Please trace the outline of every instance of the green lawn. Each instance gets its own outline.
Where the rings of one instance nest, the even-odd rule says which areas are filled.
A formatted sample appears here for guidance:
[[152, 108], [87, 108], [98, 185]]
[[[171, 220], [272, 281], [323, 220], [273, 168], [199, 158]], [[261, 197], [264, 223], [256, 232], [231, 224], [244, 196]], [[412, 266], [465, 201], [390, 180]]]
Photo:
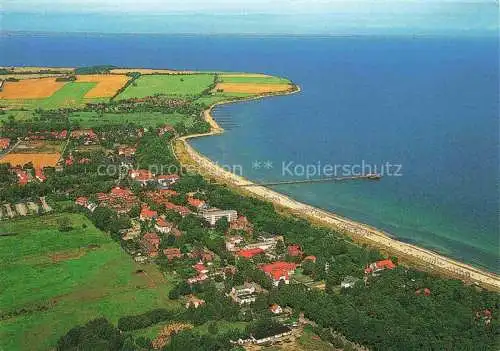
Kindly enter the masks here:
[[154, 127], [159, 124], [167, 124], [174, 125], [182, 121], [188, 127], [192, 125], [195, 119], [192, 117], [176, 113], [170, 114], [166, 114], [159, 112], [144, 112], [122, 113], [105, 113], [100, 115], [96, 112], [75, 112], [70, 115], [70, 121], [73, 123], [79, 123], [81, 127], [94, 127], [102, 125], [132, 123], [147, 127]]
[[[53, 347], [58, 338], [73, 326], [84, 323], [91, 319], [104, 316], [114, 323], [122, 316], [141, 313], [160, 307], [169, 308], [179, 308], [179, 303], [168, 299], [168, 293], [172, 286], [173, 282], [164, 278], [154, 265], [139, 265], [105, 234], [98, 230], [84, 216], [76, 214], [54, 214], [54, 215], [0, 222], [0, 233], [7, 232], [19, 233], [15, 236], [0, 237], [0, 299], [1, 313], [22, 312], [16, 316], [0, 320], [0, 349], [13, 350], [46, 350]], [[68, 218], [73, 226], [73, 231], [62, 233], [57, 230], [59, 218]], [[135, 273], [140, 269], [147, 273]], [[92, 244], [97, 247], [88, 248]]]
[[264, 84], [287, 84], [292, 83], [288, 79], [272, 76], [246, 76], [248, 77], [243, 76], [239, 77], [219, 75], [219, 81], [226, 83], [241, 83]]
[[138, 98], [159, 94], [173, 96], [197, 96], [212, 85], [214, 81], [214, 74], [176, 74], [174, 75], [143, 75], [126, 88], [117, 98], [119, 99]]

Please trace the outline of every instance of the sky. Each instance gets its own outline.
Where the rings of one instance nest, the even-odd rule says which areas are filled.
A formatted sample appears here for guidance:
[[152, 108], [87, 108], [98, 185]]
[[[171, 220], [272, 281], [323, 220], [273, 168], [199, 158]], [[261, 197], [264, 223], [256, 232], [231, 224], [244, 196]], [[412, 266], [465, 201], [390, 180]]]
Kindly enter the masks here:
[[498, 0], [298, 0], [107, 0], [0, 0], [1, 18], [0, 26], [3, 31], [46, 31], [95, 32], [214, 33], [239, 33], [246, 34], [257, 33], [280, 34], [342, 34], [397, 33], [420, 34], [455, 32], [459, 33], [498, 32]]

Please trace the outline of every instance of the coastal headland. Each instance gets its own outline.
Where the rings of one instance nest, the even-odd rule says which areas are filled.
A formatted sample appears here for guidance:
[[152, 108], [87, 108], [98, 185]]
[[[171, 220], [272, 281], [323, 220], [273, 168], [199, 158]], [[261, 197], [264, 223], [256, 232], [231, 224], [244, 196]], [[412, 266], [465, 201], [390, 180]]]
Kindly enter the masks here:
[[[209, 133], [191, 135], [178, 138], [174, 142], [174, 151], [182, 164], [196, 167], [197, 171], [205, 176], [227, 185], [237, 192], [273, 203], [276, 208], [288, 214], [306, 219], [319, 226], [327, 227], [351, 237], [354, 241], [360, 244], [365, 244], [378, 249], [389, 255], [394, 255], [398, 257], [399, 261], [422, 270], [429, 271], [439, 275], [460, 279], [469, 284], [475, 284], [487, 289], [500, 292], [500, 277], [495, 274], [458, 261], [427, 249], [403, 242], [393, 238], [386, 233], [378, 229], [298, 201], [267, 187], [258, 185], [245, 178], [223, 169], [215, 163], [195, 150], [189, 143], [190, 139], [220, 134], [224, 131], [215, 120], [210, 112], [218, 105], [236, 103], [243, 100], [236, 101], [221, 101], [214, 103], [211, 107], [204, 111], [204, 119], [212, 126]], [[300, 92], [300, 87], [296, 85], [292, 91], [264, 94], [246, 99], [244, 101], [259, 99], [271, 96], [294, 94]]]

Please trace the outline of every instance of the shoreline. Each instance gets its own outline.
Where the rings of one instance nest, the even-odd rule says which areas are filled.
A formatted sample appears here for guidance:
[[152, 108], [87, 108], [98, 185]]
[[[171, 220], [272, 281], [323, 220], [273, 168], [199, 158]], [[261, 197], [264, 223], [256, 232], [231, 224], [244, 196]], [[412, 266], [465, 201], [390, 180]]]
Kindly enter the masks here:
[[[210, 124], [212, 130], [208, 133], [191, 135], [178, 138], [174, 141], [174, 152], [182, 164], [194, 163], [201, 174], [216, 179], [242, 194], [255, 197], [272, 203], [276, 207], [289, 214], [303, 218], [319, 226], [325, 226], [349, 237], [358, 243], [367, 244], [389, 255], [395, 255], [403, 264], [448, 277], [459, 279], [467, 283], [474, 283], [490, 290], [500, 291], [500, 277], [494, 273], [482, 270], [473, 266], [442, 255], [431, 250], [403, 242], [393, 238], [381, 230], [322, 209], [300, 202], [267, 187], [258, 185], [247, 179], [225, 170], [197, 151], [189, 144], [188, 140], [194, 138], [221, 134], [225, 131], [216, 122], [211, 113], [214, 108], [221, 105], [255, 100], [272, 96], [280, 96], [294, 94], [301, 91], [300, 87], [296, 85], [294, 90], [281, 93], [265, 94], [245, 99], [216, 102], [203, 112], [204, 119]], [[180, 152], [186, 157], [183, 161], [179, 156]], [[253, 187], [242, 188], [242, 185], [249, 185]]]

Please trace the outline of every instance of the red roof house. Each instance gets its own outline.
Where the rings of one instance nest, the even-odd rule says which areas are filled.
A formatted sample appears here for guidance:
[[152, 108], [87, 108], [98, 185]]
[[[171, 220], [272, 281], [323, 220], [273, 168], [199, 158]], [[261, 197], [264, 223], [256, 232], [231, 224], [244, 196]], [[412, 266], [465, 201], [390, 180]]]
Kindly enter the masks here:
[[390, 259], [386, 259], [384, 260], [378, 261], [369, 265], [369, 266], [365, 268], [365, 274], [374, 273], [375, 273], [388, 269], [393, 270], [396, 266]]
[[136, 148], [134, 147], [127, 146], [123, 146], [118, 148], [118, 154], [122, 156], [126, 156], [129, 157], [135, 155], [136, 151]]
[[143, 206], [140, 213], [140, 220], [142, 221], [146, 221], [146, 220], [150, 221], [158, 217], [158, 215], [157, 211], [152, 210], [147, 206]]
[[206, 206], [206, 202], [202, 200], [189, 196], [187, 199], [188, 204], [198, 209], [205, 208]]
[[154, 176], [150, 171], [142, 169], [138, 169], [140, 170], [130, 170], [129, 173], [130, 178], [134, 181], [141, 183], [141, 185], [145, 186], [149, 182], [153, 180], [154, 180]]
[[273, 280], [273, 285], [277, 286], [282, 280], [285, 284], [289, 284], [289, 277], [294, 273], [297, 266], [295, 263], [283, 262], [284, 261], [280, 261], [269, 264], [264, 264], [259, 267], [265, 274]]
[[133, 197], [135, 196], [133, 192], [129, 189], [125, 188], [115, 187], [112, 190], [111, 188], [110, 194], [115, 197], [119, 197], [124, 198]]
[[47, 177], [44, 174], [42, 169], [40, 168], [36, 168], [35, 171], [35, 177], [41, 182], [42, 182], [46, 181]]
[[0, 150], [4, 150], [8, 148], [10, 145], [10, 139], [8, 138], [0, 138]]
[[88, 205], [88, 198], [86, 197], [79, 197], [75, 200], [75, 204], [80, 206], [85, 207]]
[[208, 273], [208, 270], [204, 264], [200, 263], [197, 264], [192, 266], [199, 274], [204, 274]]
[[18, 178], [18, 184], [21, 185], [25, 185], [29, 182], [29, 178], [27, 172], [21, 169], [15, 169], [15, 172]]
[[182, 258], [182, 254], [179, 248], [168, 248], [163, 250], [163, 253], [165, 256], [169, 261], [174, 259], [181, 258]]

